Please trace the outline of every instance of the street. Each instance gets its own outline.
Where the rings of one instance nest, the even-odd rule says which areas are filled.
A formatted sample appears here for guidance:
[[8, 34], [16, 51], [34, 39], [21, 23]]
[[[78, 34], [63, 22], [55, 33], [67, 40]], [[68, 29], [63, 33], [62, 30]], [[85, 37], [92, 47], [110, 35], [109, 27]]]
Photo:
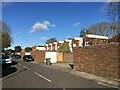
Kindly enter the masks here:
[[101, 85], [94, 81], [90, 81], [81, 77], [71, 74], [67, 72], [62, 71], [58, 69], [53, 69], [45, 66], [47, 65], [43, 63], [26, 62], [22, 61], [24, 60], [19, 60], [13, 59], [14, 63], [10, 68], [3, 68], [2, 83], [2, 88], [63, 88], [61, 89], [70, 88], [112, 88], [110, 87], [109, 87]]

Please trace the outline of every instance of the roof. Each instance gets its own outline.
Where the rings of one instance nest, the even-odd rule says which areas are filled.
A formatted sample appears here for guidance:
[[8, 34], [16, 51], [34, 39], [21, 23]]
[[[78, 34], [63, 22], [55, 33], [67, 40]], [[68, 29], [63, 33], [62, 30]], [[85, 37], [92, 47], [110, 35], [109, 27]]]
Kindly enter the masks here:
[[37, 46], [40, 47], [45, 47], [43, 46]]
[[57, 42], [52, 43], [55, 44], [57, 44]]
[[90, 38], [96, 38], [103, 39], [107, 39], [109, 38], [105, 36], [95, 35], [87, 34], [86, 36]]
[[32, 47], [44, 47], [40, 45], [39, 45], [35, 45]]
[[73, 39], [67, 39], [64, 41], [69, 42], [73, 41], [71, 40]]
[[80, 40], [84, 38], [77, 37], [73, 38], [76, 40]]
[[59, 41], [59, 43], [64, 43], [64, 41]]

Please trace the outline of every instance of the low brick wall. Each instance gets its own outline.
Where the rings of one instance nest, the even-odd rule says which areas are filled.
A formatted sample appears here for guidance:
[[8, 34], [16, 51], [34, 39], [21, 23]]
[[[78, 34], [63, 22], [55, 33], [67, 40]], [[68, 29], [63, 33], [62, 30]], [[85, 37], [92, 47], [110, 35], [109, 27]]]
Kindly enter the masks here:
[[21, 57], [23, 60], [23, 56], [25, 55], [25, 52], [20, 52]]
[[63, 53], [63, 61], [61, 62], [68, 63], [73, 63], [73, 53]]
[[89, 73], [100, 76], [105, 77], [111, 78], [115, 78], [120, 79], [120, 44], [107, 44], [105, 45], [100, 45], [92, 46], [78, 47], [74, 48], [73, 58], [74, 66], [75, 64], [75, 69], [80, 71]]
[[33, 56], [35, 62], [45, 62], [45, 51], [31, 51], [31, 56]]

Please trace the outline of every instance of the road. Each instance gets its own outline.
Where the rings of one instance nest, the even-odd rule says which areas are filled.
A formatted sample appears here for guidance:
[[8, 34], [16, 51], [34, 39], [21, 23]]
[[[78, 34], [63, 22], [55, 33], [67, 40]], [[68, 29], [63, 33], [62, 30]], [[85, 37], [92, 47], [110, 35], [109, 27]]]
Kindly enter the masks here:
[[17, 60], [13, 59], [13, 61], [19, 62], [17, 63], [16, 63], [9, 68], [5, 68], [3, 69], [2, 88], [61, 88], [61, 90], [68, 90], [64, 88], [111, 88], [106, 86], [101, 85], [94, 81], [90, 81], [81, 77], [71, 74], [67, 72], [62, 71], [58, 69], [54, 69], [47, 67], [46, 66], [46, 65], [42, 63], [26, 62], [25, 62], [21, 60]]

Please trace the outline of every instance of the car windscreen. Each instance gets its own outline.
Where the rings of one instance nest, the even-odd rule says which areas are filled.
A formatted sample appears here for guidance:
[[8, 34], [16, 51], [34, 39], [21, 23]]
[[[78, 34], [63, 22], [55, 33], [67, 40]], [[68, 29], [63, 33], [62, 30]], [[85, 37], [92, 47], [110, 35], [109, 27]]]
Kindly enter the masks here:
[[20, 57], [20, 55], [15, 55], [16, 57]]
[[30, 55], [26, 55], [27, 58], [32, 58], [32, 56]]

